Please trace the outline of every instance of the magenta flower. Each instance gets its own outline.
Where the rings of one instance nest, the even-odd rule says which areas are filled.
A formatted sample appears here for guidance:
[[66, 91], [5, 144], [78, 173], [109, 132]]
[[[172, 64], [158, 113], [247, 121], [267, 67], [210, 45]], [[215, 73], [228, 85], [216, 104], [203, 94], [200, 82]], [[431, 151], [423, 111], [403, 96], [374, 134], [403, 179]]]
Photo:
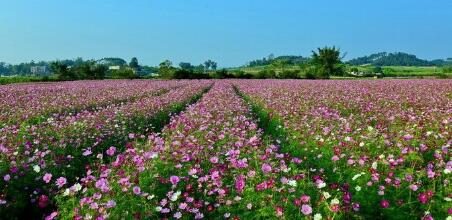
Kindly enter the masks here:
[[137, 195], [138, 195], [142, 192], [141, 191], [140, 187], [136, 186], [134, 187], [133, 188], [133, 193]]
[[172, 176], [170, 177], [170, 181], [173, 185], [177, 185], [177, 184], [180, 180], [181, 179], [177, 176]]
[[301, 197], [301, 201], [304, 203], [308, 203], [310, 200], [310, 196], [306, 195], [302, 195]]
[[218, 163], [219, 160], [218, 157], [212, 157], [211, 159], [210, 157], [210, 162], [214, 164]]
[[53, 174], [47, 173], [43, 176], [43, 180], [47, 183], [49, 183], [51, 181], [52, 175]]
[[271, 172], [272, 168], [269, 164], [265, 163], [264, 163], [261, 168], [264, 173], [268, 173]]
[[67, 181], [66, 178], [62, 177], [59, 177], [56, 181], [56, 186], [57, 184], [58, 188], [60, 188], [64, 185], [65, 185]]
[[428, 198], [429, 199], [427, 194], [425, 193], [421, 193], [418, 195], [418, 199], [422, 204], [426, 204], [428, 202]]
[[381, 207], [384, 208], [389, 208], [390, 204], [389, 201], [385, 200], [381, 200], [380, 203]]
[[3, 177], [4, 181], [8, 182], [10, 179], [11, 178], [9, 174], [7, 174]]
[[112, 156], [115, 154], [116, 148], [112, 146], [113, 147], [111, 147], [106, 151], [107, 155]]
[[237, 178], [235, 183], [235, 187], [238, 193], [239, 191], [239, 193], [243, 192], [243, 190], [245, 186], [245, 176], [242, 174], [240, 174]]
[[308, 204], [303, 204], [301, 208], [301, 212], [305, 215], [310, 215], [312, 213], [312, 209], [311, 206], [307, 205]]
[[55, 219], [55, 218], [58, 214], [58, 212], [52, 212], [50, 215], [45, 217], [45, 220], [51, 220]]

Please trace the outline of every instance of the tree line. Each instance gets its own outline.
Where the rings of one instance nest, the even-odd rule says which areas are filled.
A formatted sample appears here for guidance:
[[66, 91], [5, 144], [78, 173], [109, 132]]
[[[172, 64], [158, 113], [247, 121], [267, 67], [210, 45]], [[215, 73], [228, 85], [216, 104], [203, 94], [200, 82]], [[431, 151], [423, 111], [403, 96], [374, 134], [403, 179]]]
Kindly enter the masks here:
[[441, 66], [452, 65], [452, 60], [447, 59], [445, 60], [440, 59], [430, 60], [432, 61], [424, 60], [419, 58], [414, 55], [401, 52], [391, 53], [384, 52], [380, 52], [366, 56], [356, 58], [349, 61], [346, 63], [353, 65], [363, 65], [386, 66]]

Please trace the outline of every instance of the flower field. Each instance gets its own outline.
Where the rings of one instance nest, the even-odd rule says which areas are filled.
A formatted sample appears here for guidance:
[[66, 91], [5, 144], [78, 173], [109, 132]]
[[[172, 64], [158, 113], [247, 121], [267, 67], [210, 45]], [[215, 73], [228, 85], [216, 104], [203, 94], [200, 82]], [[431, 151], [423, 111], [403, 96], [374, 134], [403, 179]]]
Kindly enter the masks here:
[[167, 81], [135, 80], [125, 81], [106, 80], [0, 86], [0, 175], [0, 219], [267, 219], [452, 219], [451, 159], [452, 80], [339, 80], [317, 81], [293, 80], [231, 80]]

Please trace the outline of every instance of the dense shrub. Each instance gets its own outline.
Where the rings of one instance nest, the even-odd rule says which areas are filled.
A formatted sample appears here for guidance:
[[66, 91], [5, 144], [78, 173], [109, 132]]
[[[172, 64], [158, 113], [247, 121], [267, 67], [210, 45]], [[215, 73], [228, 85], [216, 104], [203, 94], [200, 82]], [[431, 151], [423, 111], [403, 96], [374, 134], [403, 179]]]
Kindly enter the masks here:
[[111, 78], [118, 79], [133, 79], [138, 78], [137, 74], [132, 70], [134, 69], [128, 68], [122, 68], [118, 70], [112, 70], [111, 73]]

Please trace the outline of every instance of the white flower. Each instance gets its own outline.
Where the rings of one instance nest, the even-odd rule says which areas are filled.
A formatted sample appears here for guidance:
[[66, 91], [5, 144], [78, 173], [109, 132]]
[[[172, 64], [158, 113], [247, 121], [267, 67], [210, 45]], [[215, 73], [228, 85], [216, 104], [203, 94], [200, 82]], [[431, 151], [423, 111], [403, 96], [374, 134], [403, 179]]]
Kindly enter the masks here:
[[176, 201], [181, 193], [181, 191], [178, 191], [172, 195], [170, 199], [172, 201]]
[[360, 142], [359, 146], [362, 147], [366, 144], [364, 142]]
[[360, 186], [356, 186], [355, 189], [357, 191], [361, 191], [361, 187]]
[[444, 174], [450, 174], [451, 172], [451, 170], [447, 168], [445, 169], [444, 170]]
[[154, 209], [158, 212], [160, 212], [162, 209], [162, 207], [158, 206]]
[[448, 220], [452, 220], [452, 216], [449, 216], [445, 219]]
[[324, 192], [322, 193], [324, 198], [327, 199], [328, 199], [332, 196], [327, 192]]
[[352, 140], [352, 138], [347, 136], [347, 137], [344, 138], [344, 140], [348, 142]]
[[451, 202], [452, 200], [451, 198], [447, 197], [445, 197], [444, 200], [448, 202]]
[[287, 184], [293, 187], [296, 187], [297, 186], [297, 182], [294, 180], [290, 180], [290, 182], [289, 180]]
[[314, 215], [314, 220], [321, 220], [322, 219], [322, 215], [319, 213], [318, 213]]
[[373, 162], [372, 164], [372, 168], [375, 169], [377, 169], [377, 162]]
[[65, 189], [64, 194], [63, 192], [63, 196], [68, 196], [70, 192], [70, 190], [69, 189]]
[[331, 200], [330, 204], [332, 205], [339, 204], [340, 203], [338, 199], [336, 198], [335, 198]]
[[77, 192], [81, 190], [82, 188], [81, 184], [77, 183], [74, 185], [74, 189], [76, 193]]
[[35, 166], [34, 164], [33, 169], [36, 173], [39, 173], [40, 171], [40, 166], [36, 165]]
[[156, 195], [151, 195], [147, 196], [148, 201], [149, 200], [152, 200], [155, 196]]
[[361, 176], [363, 174], [357, 174], [353, 176], [352, 179], [353, 180], [355, 180]]

